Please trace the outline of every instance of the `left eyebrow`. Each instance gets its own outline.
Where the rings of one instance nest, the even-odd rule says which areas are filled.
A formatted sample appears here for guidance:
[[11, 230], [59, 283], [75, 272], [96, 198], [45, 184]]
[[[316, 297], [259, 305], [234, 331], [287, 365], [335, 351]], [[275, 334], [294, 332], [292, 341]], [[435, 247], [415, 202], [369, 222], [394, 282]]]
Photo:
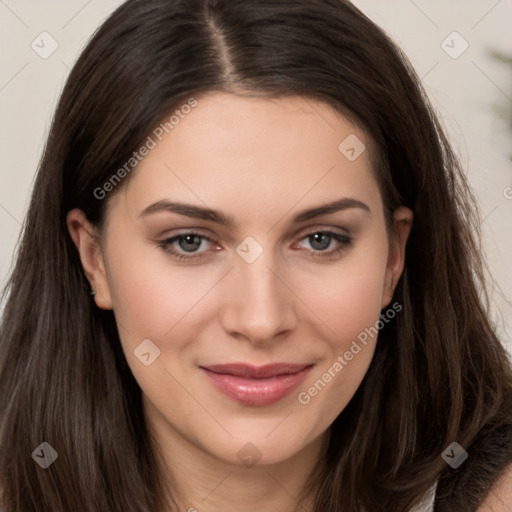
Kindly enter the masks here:
[[[236, 226], [234, 219], [220, 211], [191, 204], [177, 202], [166, 200], [160, 200], [144, 209], [139, 215], [141, 217], [164, 211], [202, 220], [213, 222], [232, 228]], [[330, 214], [349, 209], [358, 208], [363, 210], [369, 214], [372, 214], [369, 206], [361, 201], [354, 198], [344, 198], [342, 199], [302, 211], [292, 218], [292, 223], [298, 224], [319, 216]]]
[[344, 198], [339, 200], [323, 205], [302, 211], [293, 218], [292, 223], [297, 224], [309, 220], [318, 216], [330, 214], [345, 210], [347, 209], [358, 208], [362, 209], [369, 214], [372, 214], [369, 206], [361, 201], [354, 198]]

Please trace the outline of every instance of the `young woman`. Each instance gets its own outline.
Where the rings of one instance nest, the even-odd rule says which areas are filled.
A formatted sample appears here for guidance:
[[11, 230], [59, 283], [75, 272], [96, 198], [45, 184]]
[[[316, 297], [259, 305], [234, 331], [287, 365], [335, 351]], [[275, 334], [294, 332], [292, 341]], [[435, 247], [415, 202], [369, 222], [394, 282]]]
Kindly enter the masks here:
[[478, 222], [464, 176], [409, 62], [384, 33], [346, 0], [130, 0], [117, 9], [90, 41], [71, 73], [58, 106], [37, 177], [12, 276], [5, 293], [5, 310], [0, 332], [0, 492], [2, 512], [172, 512], [246, 512], [499, 511], [511, 510], [512, 416], [512, 372], [507, 354], [490, 324], [484, 301], [483, 268], [476, 240]]

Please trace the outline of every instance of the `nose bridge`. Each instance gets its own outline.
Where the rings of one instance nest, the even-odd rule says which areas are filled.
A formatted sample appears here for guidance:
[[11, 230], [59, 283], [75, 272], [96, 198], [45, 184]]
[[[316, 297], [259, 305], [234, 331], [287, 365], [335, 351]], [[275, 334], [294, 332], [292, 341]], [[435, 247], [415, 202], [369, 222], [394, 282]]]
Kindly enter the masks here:
[[239, 275], [247, 297], [247, 302], [254, 302], [257, 304], [268, 304], [275, 301], [277, 302], [279, 292], [277, 288], [278, 281], [276, 277], [275, 272], [271, 270], [274, 266], [272, 257], [265, 257], [261, 256], [258, 261], [248, 264], [243, 262], [239, 264]]

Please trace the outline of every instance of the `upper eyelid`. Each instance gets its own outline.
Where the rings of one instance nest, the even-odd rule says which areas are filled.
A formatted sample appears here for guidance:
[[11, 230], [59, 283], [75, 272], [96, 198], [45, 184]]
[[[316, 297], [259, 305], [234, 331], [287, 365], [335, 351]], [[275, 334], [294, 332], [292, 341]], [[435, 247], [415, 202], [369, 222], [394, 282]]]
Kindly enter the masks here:
[[[342, 234], [348, 236], [350, 235], [351, 230], [339, 227], [323, 227], [318, 225], [316, 226], [301, 228], [294, 231], [293, 235], [288, 236], [287, 238], [294, 238], [302, 234], [302, 236], [308, 236], [308, 234], [312, 234], [320, 232], [331, 232], [337, 234]], [[206, 234], [201, 228], [181, 228], [181, 232], [164, 236], [163, 241], [190, 234], [194, 234], [213, 240], [219, 237], [210, 234]]]

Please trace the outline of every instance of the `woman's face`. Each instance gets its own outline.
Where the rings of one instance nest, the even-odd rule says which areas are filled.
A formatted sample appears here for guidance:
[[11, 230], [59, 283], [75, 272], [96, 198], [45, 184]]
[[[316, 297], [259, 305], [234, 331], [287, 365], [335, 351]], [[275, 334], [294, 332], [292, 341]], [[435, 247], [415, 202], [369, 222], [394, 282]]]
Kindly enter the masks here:
[[367, 136], [325, 104], [297, 97], [275, 100], [211, 93], [198, 99], [198, 105], [169, 130], [134, 170], [129, 182], [110, 198], [107, 220], [97, 248], [80, 225], [80, 213], [71, 212], [68, 222], [96, 296], [98, 307], [113, 308], [127, 361], [142, 390], [147, 418], [163, 438], [225, 461], [240, 464], [271, 464], [288, 459], [320, 438], [351, 399], [368, 369], [376, 343], [375, 328], [382, 308], [388, 306], [403, 266], [403, 249], [410, 227], [411, 212], [403, 207], [394, 217], [401, 236], [394, 241], [388, 238], [381, 195], [371, 171]]

